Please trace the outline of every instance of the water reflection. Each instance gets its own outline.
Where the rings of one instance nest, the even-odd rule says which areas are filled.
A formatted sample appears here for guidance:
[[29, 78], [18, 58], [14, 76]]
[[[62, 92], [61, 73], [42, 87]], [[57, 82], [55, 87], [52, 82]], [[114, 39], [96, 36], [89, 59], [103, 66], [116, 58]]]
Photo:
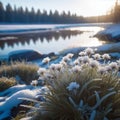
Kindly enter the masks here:
[[14, 38], [12, 34], [11, 37], [9, 34], [9, 37], [7, 36], [8, 37], [4, 36], [0, 37], [0, 47], [3, 51], [6, 47], [6, 46], [14, 48], [16, 44], [18, 46], [21, 44], [23, 46], [27, 45], [25, 44], [30, 45], [30, 44], [32, 41], [34, 45], [35, 44], [39, 41], [42, 43], [46, 40], [48, 43], [52, 41], [53, 40], [54, 40], [58, 41], [60, 38], [60, 37], [65, 40], [68, 38], [69, 39], [72, 37], [70, 36], [75, 36], [81, 34], [82, 32], [78, 30], [64, 30], [60, 31], [55, 31], [40, 33], [29, 34], [19, 35], [14, 35]]
[[87, 27], [83, 26], [81, 27], [76, 27], [68, 28], [63, 30], [57, 31], [44, 32], [38, 33], [39, 32], [32, 34], [26, 34], [6, 36], [1, 36], [0, 39], [0, 56], [4, 55], [3, 56], [8, 54], [8, 53], [16, 50], [31, 49], [38, 51], [44, 54], [49, 54], [47, 53], [53, 52], [58, 53], [64, 50], [65, 49], [76, 47], [89, 47], [98, 46], [104, 44], [105, 44], [105, 42], [93, 37], [96, 33], [102, 29], [104, 28], [100, 27], [93, 27], [91, 26]]

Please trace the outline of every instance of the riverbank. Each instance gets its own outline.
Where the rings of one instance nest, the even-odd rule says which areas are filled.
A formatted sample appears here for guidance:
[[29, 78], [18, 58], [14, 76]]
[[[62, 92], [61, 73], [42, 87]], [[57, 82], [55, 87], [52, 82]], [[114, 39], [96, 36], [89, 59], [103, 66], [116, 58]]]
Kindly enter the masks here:
[[[106, 53], [110, 54], [113, 59], [120, 59], [120, 24], [109, 24], [105, 26], [104, 25], [104, 30], [100, 31], [95, 35], [93, 36], [99, 38], [100, 40], [104, 40], [109, 41], [113, 43], [111, 44], [110, 45], [108, 41], [108, 44], [102, 45], [96, 47], [92, 47], [93, 49], [96, 48], [98, 53]], [[61, 54], [65, 54], [64, 55], [70, 52], [71, 53], [75, 53], [73, 54], [77, 53], [76, 54], [80, 51], [85, 49], [85, 47], [75, 47], [77, 48], [68, 49], [61, 53]]]
[[120, 41], [120, 24], [112, 24], [107, 26], [106, 26], [104, 30], [97, 33], [95, 36], [98, 37], [98, 38], [103, 40], [103, 39], [105, 40], [109, 40]]
[[[61, 57], [69, 52], [73, 53], [77, 55], [80, 51], [88, 47], [97, 48], [99, 53], [105, 53], [103, 52], [111, 53], [115, 53], [115, 57], [117, 55], [118, 57], [120, 43], [117, 43], [111, 44], [108, 42], [104, 44], [105, 43], [96, 39], [98, 38], [93, 37], [97, 32], [102, 30], [104, 28], [108, 28], [111, 26], [115, 26], [111, 24], [99, 23], [93, 23], [91, 24], [81, 24], [61, 25], [38, 25], [29, 26], [31, 25], [27, 25], [21, 26], [23, 25], [6, 26], [2, 26], [0, 29], [1, 30], [5, 32], [2, 37], [2, 33], [1, 32], [0, 38], [1, 46], [0, 44], [1, 49], [0, 54], [0, 60], [4, 61], [3, 60], [11, 58], [13, 61], [14, 59], [13, 58], [17, 59], [18, 55], [20, 59], [24, 59], [30, 61], [37, 61], [38, 64], [40, 64], [42, 59], [45, 57], [49, 57], [51, 56], [50, 52], [54, 54], [56, 59], [56, 55], [57, 53], [57, 58], [61, 58]], [[20, 52], [20, 53], [16, 55], [10, 54], [14, 52], [13, 51], [22, 51], [22, 53]], [[25, 50], [29, 51], [29, 55], [24, 52], [23, 51]], [[41, 53], [40, 56], [38, 52], [37, 56], [35, 51], [39, 51]], [[7, 32], [10, 30], [11, 31], [9, 36]], [[42, 29], [46, 29], [44, 30], [42, 32]], [[54, 61], [58, 61], [60, 60], [56, 60]], [[67, 28], [70, 27], [71, 25], [71, 28]], [[23, 29], [24, 27], [25, 31]], [[117, 30], [119, 30], [118, 27]], [[33, 33], [28, 33], [31, 32]]]
[[8, 35], [24, 35], [22, 34], [26, 35], [24, 34], [42, 33], [47, 32], [61, 30], [62, 28], [62, 30], [67, 28], [76, 27], [82, 27], [83, 25], [83, 27], [87, 26], [85, 27], [94, 26], [98, 26], [105, 27], [111, 24], [112, 23], [83, 23], [81, 24], [40, 24], [36, 25], [36, 24], [31, 25], [17, 24], [12, 25], [10, 24], [8, 25], [0, 24], [0, 37]]

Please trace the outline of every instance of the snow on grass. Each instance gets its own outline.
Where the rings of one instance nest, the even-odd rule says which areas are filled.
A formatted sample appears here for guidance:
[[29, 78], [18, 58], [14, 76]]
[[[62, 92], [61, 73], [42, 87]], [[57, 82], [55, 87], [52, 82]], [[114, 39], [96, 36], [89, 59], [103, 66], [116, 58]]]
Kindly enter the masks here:
[[32, 100], [35, 96], [35, 93], [32, 93], [34, 92], [28, 89], [26, 90], [22, 90], [17, 92], [11, 96], [6, 99], [5, 101], [0, 103], [0, 112], [2, 112], [2, 114], [0, 114], [0, 119], [3, 119], [9, 116], [10, 114], [10, 112], [13, 107], [17, 107], [18, 105], [19, 104], [23, 101], [17, 98], [22, 97], [32, 98]]
[[24, 90], [27, 89], [32, 89], [33, 88], [30, 84], [29, 86], [25, 85], [18, 85], [14, 86], [2, 92], [0, 92], [0, 96], [7, 96], [5, 95], [10, 96], [18, 91]]
[[16, 107], [21, 103], [22, 103], [23, 100], [22, 99], [18, 99], [20, 98], [35, 99], [38, 94], [40, 94], [40, 93], [42, 89], [43, 88], [39, 89], [41, 90], [35, 89], [31, 86], [23, 85], [17, 85], [15, 86], [10, 88], [5, 91], [1, 92], [0, 95], [0, 96], [4, 96], [2, 97], [0, 97], [0, 120], [4, 119], [5, 118], [10, 116], [11, 109], [14, 107]]
[[[96, 54], [102, 59], [100, 61], [95, 58], [93, 59], [94, 52], [96, 52], [96, 49], [87, 48], [87, 49], [83, 51], [87, 54], [78, 54], [81, 55], [76, 57], [78, 58], [74, 60], [79, 60], [79, 61], [78, 65], [74, 64], [70, 64], [68, 59], [63, 59], [72, 55], [73, 57], [73, 54], [68, 54], [61, 59], [60, 63], [57, 64], [51, 64], [48, 69], [47, 67], [43, 74], [43, 68], [40, 67], [39, 72], [40, 77], [46, 78], [45, 79], [45, 80], [48, 86], [49, 91], [48, 94], [45, 94], [44, 99], [45, 99], [40, 106], [36, 119], [41, 119], [43, 118], [47, 116], [48, 119], [60, 119], [64, 118], [72, 120], [75, 119], [79, 119], [86, 118], [84, 119], [94, 120], [95, 118], [99, 118], [102, 120], [101, 116], [104, 116], [103, 120], [104, 119], [108, 119], [107, 117], [111, 118], [111, 114], [112, 112], [115, 116], [117, 114], [114, 111], [119, 111], [119, 108], [117, 109], [116, 105], [113, 100], [118, 101], [116, 98], [119, 98], [119, 83], [118, 85], [119, 79], [117, 75], [119, 73], [118, 69], [118, 65], [120, 65], [120, 60], [116, 62], [114, 62], [106, 61], [110, 59], [110, 58], [109, 54], [105, 53], [100, 55]], [[110, 106], [108, 105], [112, 105], [108, 109], [110, 110], [104, 110], [102, 109]], [[55, 68], [59, 65], [63, 66], [59, 69]], [[112, 98], [110, 102], [108, 99], [108, 96]], [[67, 65], [60, 64], [64, 61]], [[63, 107], [67, 108], [63, 109], [61, 113], [61, 108], [65, 108]], [[42, 118], [41, 117], [43, 112], [46, 112], [44, 113]], [[104, 88], [103, 90], [103, 87], [104, 84], [106, 84]], [[67, 113], [72, 113], [71, 116]], [[98, 110], [99, 107], [102, 110]], [[71, 61], [72, 63], [75, 61]], [[105, 102], [105, 104], [102, 103]], [[73, 108], [70, 107], [72, 106]], [[108, 113], [111, 112], [110, 114]], [[52, 114], [52, 118], [51, 117]]]

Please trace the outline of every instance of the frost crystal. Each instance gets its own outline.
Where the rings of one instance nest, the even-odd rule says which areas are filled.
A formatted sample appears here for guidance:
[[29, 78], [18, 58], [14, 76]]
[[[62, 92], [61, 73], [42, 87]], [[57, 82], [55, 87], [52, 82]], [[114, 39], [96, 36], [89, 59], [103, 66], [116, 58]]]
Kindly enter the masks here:
[[75, 82], [71, 82], [67, 88], [70, 92], [71, 91], [75, 89], [79, 89], [80, 87], [80, 85], [79, 84]]
[[78, 60], [81, 64], [83, 61], [83, 57], [78, 57], [77, 61]]
[[83, 63], [89, 63], [90, 61], [89, 57], [88, 56], [84, 56], [83, 59]]
[[78, 59], [74, 61], [74, 65], [79, 65], [79, 63]]
[[44, 75], [46, 73], [46, 69], [44, 68], [39, 68], [38, 73], [40, 75]]
[[54, 71], [56, 66], [56, 64], [51, 64], [49, 68], [49, 69]]
[[72, 70], [73, 72], [77, 73], [81, 71], [81, 67], [77, 65], [73, 67]]
[[94, 68], [94, 67], [98, 67], [99, 65], [98, 61], [94, 60], [91, 60], [90, 62], [90, 66]]
[[106, 66], [105, 68], [107, 72], [113, 71], [112, 70], [112, 68], [110, 66]]
[[62, 65], [60, 64], [56, 64], [55, 69], [59, 71], [62, 69]]
[[31, 85], [35, 86], [39, 83], [38, 82], [37, 80], [33, 80], [31, 83]]
[[47, 57], [43, 59], [42, 62], [43, 63], [49, 63], [50, 59], [51, 58]]
[[70, 58], [67, 56], [65, 56], [65, 58], [64, 56], [62, 60], [67, 63], [69, 60], [70, 62]]
[[104, 67], [100, 67], [98, 70], [98, 71], [100, 74], [104, 74], [106, 72], [106, 68]]
[[82, 51], [82, 52], [79, 53], [80, 56], [85, 56], [86, 54], [86, 53]]
[[100, 54], [97, 54], [93, 55], [93, 58], [97, 60], [100, 60], [101, 59], [101, 55]]
[[117, 71], [118, 67], [118, 66], [116, 62], [111, 62], [109, 65], [111, 68], [115, 70], [116, 69]]
[[66, 66], [67, 65], [66, 62], [62, 61], [59, 63], [63, 66]]
[[70, 53], [66, 55], [68, 56], [67, 57], [70, 59], [75, 55], [71, 53]]
[[109, 55], [110, 54], [103, 54], [102, 56], [104, 60], [107, 60], [111, 58]]
[[86, 54], [89, 55], [93, 54], [94, 52], [95, 51], [91, 48], [87, 48], [85, 51]]

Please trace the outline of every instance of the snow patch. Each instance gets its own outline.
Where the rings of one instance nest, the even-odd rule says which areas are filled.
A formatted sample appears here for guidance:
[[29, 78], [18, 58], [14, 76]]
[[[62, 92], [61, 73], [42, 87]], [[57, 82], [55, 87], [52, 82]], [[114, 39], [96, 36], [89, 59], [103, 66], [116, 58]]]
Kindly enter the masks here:
[[114, 38], [115, 37], [120, 36], [120, 24], [113, 24], [108, 26], [107, 26], [105, 30], [101, 31], [98, 33], [96, 34], [101, 35], [103, 34], [104, 35], [110, 35]]
[[0, 93], [0, 96], [3, 96], [1, 97], [0, 98], [0, 120], [1, 120], [10, 116], [11, 112], [11, 110], [13, 107], [17, 107], [24, 99], [18, 99], [20, 98], [35, 99], [37, 95], [41, 93], [43, 91], [41, 90], [45, 88], [44, 87], [42, 88], [36, 88], [32, 86], [28, 85], [29, 86], [25, 85], [17, 85], [15, 86], [10, 88]]
[[26, 89], [28, 90], [22, 90], [17, 92], [9, 97], [3, 102], [0, 103], [0, 113], [2, 112], [2, 114], [0, 114], [0, 118], [1, 119], [3, 119], [9, 116], [10, 114], [10, 112], [13, 107], [17, 107], [18, 105], [19, 104], [23, 101], [21, 99], [17, 99], [22, 97], [25, 98], [23, 97], [34, 99], [36, 95], [36, 94], [35, 90], [34, 93], [32, 90]]
[[[14, 86], [2, 92], [0, 92], [0, 96], [6, 96], [8, 97], [17, 92], [21, 90], [30, 89], [32, 89], [34, 87], [30, 85], [17, 85], [15, 86]], [[2, 97], [0, 97], [0, 98], [1, 98]]]

